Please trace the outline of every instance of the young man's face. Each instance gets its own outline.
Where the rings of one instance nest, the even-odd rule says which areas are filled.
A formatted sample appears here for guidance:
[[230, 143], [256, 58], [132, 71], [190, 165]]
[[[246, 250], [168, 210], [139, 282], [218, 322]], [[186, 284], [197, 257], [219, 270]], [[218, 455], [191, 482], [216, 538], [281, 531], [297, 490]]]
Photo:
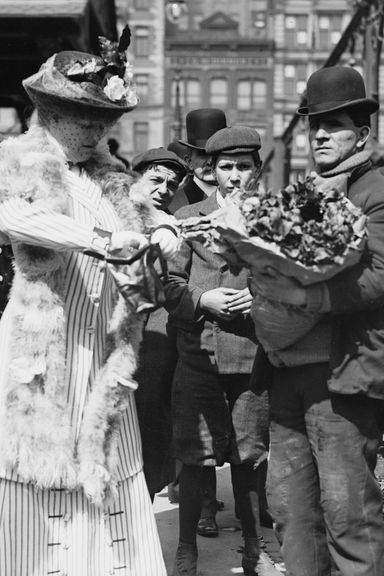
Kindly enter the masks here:
[[190, 161], [190, 165], [192, 169], [195, 176], [199, 179], [203, 181], [208, 184], [215, 185], [216, 181], [214, 174], [212, 170], [211, 161], [211, 156], [206, 154], [204, 150], [196, 149], [191, 149]]
[[314, 161], [319, 172], [323, 172], [332, 169], [361, 149], [367, 138], [370, 130], [367, 126], [359, 127], [355, 126], [354, 122], [345, 111], [336, 111], [322, 115], [314, 116], [309, 118], [309, 140]]
[[154, 164], [146, 170], [143, 176], [143, 180], [145, 181], [154, 204], [157, 209], [162, 210], [167, 208], [174, 196], [178, 188], [180, 182], [180, 178], [176, 171], [169, 165]]
[[255, 164], [255, 159], [251, 153], [227, 154], [223, 153], [218, 156], [215, 168], [216, 177], [220, 192], [224, 196], [240, 190], [245, 187], [258, 172], [259, 166]]

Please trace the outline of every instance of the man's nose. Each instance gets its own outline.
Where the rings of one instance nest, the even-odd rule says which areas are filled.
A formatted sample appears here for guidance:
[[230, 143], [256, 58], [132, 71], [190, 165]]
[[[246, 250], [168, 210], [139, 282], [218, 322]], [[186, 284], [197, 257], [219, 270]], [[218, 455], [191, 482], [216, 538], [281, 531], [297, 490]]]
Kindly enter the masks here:
[[230, 179], [233, 180], [238, 180], [239, 178], [239, 172], [236, 166], [233, 166], [233, 167], [230, 173]]
[[328, 137], [328, 133], [324, 127], [320, 125], [321, 126], [318, 126], [315, 132], [315, 137], [318, 139], [323, 139]]
[[162, 196], [168, 194], [168, 185], [166, 181], [163, 181], [158, 187], [158, 191]]

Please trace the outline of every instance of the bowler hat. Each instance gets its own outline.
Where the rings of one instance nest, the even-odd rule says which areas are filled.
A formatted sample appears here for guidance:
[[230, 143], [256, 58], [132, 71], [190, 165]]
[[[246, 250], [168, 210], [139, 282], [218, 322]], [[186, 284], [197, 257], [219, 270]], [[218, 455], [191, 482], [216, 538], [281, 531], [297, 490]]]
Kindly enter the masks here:
[[187, 166], [183, 160], [173, 152], [164, 148], [160, 147], [151, 149], [134, 157], [132, 161], [132, 168], [136, 171], [141, 172], [148, 166], [154, 164], [161, 164], [174, 166], [178, 173], [180, 174], [181, 178], [185, 176], [187, 170]]
[[204, 108], [191, 111], [186, 115], [186, 123], [187, 141], [180, 140], [179, 142], [191, 148], [198, 149], [204, 151], [206, 141], [217, 131], [227, 126], [226, 118], [225, 114], [222, 110], [214, 108]]
[[250, 152], [259, 150], [261, 147], [261, 141], [260, 136], [256, 129], [246, 126], [238, 125], [236, 126], [227, 127], [218, 131], [209, 138], [206, 144], [205, 151], [209, 154], [217, 154], [223, 152], [230, 154], [234, 154], [244, 152]]
[[174, 152], [177, 156], [183, 159], [185, 159], [185, 157], [189, 155], [189, 151], [185, 144], [183, 144], [177, 140], [173, 140], [167, 145], [167, 150]]
[[375, 113], [379, 107], [378, 101], [367, 97], [363, 78], [359, 72], [352, 68], [343, 66], [335, 66], [333, 67], [326, 67], [314, 72], [308, 79], [306, 97], [307, 105], [297, 109], [296, 113], [299, 115], [313, 116], [347, 108], [357, 107], [369, 114]]

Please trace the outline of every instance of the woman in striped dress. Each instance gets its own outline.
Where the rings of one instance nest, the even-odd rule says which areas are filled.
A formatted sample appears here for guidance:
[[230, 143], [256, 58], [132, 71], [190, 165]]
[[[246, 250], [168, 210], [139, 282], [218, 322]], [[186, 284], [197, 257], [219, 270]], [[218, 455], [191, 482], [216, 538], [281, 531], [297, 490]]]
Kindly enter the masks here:
[[[8, 306], [0, 322], [0, 575], [4, 576], [110, 576], [165, 576], [165, 569], [152, 509], [142, 470], [141, 448], [134, 400], [136, 356], [143, 321], [119, 295], [110, 270], [102, 258], [109, 253], [124, 254], [148, 241], [142, 232], [151, 233], [167, 258], [174, 253], [178, 241], [169, 226], [156, 228], [155, 211], [147, 197], [128, 198], [130, 176], [99, 142], [122, 114], [137, 104], [124, 54], [110, 43], [109, 57], [114, 49], [116, 58], [64, 51], [52, 57], [23, 84], [36, 107], [39, 120], [26, 134], [4, 141], [0, 147], [0, 245], [12, 245], [15, 258], [15, 275]], [[89, 251], [97, 252], [101, 259], [86, 255]]]

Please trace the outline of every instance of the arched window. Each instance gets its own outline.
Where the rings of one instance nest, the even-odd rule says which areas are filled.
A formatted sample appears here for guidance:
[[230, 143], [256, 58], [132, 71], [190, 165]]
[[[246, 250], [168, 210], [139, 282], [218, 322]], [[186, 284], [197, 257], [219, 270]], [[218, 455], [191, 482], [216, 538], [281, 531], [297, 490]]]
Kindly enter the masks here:
[[237, 85], [237, 108], [240, 110], [261, 110], [265, 109], [267, 101], [267, 83], [263, 80], [244, 79], [239, 81]]
[[228, 98], [228, 82], [226, 78], [213, 78], [210, 82], [210, 105], [212, 106], [223, 107], [227, 106]]

